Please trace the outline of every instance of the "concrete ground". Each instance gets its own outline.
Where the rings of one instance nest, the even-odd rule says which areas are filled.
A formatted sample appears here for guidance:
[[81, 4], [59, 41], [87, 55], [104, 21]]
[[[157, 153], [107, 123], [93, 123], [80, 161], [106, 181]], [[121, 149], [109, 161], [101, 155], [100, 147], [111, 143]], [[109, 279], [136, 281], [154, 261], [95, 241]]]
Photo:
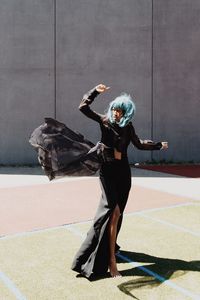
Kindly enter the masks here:
[[119, 255], [119, 268], [123, 276], [115, 280], [108, 277], [91, 282], [84, 278], [78, 277], [69, 268], [74, 255], [91, 224], [100, 196], [100, 190], [97, 176], [89, 177], [64, 178], [50, 182], [43, 174], [40, 168], [0, 168], [0, 266], [0, 300], [21, 299], [40, 300], [111, 299], [168, 299], [200, 299], [200, 261], [199, 257], [200, 241], [200, 222], [199, 218], [200, 208], [200, 178], [189, 178], [132, 168], [133, 182], [119, 240], [122, 250]]

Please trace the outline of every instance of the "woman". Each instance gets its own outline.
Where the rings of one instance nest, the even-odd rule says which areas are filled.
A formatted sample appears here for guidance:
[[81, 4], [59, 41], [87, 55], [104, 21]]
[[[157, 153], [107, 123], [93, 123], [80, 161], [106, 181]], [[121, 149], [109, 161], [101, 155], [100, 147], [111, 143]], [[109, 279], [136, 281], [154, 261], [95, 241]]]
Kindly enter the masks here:
[[155, 143], [151, 141], [141, 141], [136, 134], [133, 126], [130, 121], [135, 111], [135, 106], [129, 95], [123, 94], [110, 103], [107, 114], [101, 115], [91, 110], [90, 106], [97, 95], [106, 91], [110, 88], [103, 84], [100, 84], [83, 96], [83, 99], [79, 107], [80, 111], [88, 117], [99, 123], [102, 135], [101, 140], [101, 145], [104, 149], [101, 151], [102, 163], [100, 169], [100, 182], [102, 191], [102, 195], [96, 215], [92, 226], [89, 231], [85, 240], [75, 257], [71, 268], [89, 278], [93, 274], [100, 275], [106, 273], [109, 267], [111, 277], [116, 277], [120, 276], [117, 267], [115, 254], [116, 248], [116, 238], [121, 226], [122, 219], [122, 215], [126, 205], [131, 184], [131, 174], [127, 156], [127, 148], [130, 142], [139, 149], [144, 150], [153, 150], [166, 149], [168, 146], [166, 142]]

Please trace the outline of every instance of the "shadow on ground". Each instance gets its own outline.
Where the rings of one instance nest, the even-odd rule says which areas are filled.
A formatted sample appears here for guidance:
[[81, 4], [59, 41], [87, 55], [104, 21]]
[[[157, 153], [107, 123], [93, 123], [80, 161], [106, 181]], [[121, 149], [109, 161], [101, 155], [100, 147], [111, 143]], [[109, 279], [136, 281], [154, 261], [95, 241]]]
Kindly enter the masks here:
[[[135, 299], [139, 299], [133, 295], [132, 292], [135, 289], [148, 288], [152, 288], [161, 285], [165, 281], [171, 278], [176, 278], [184, 275], [190, 271], [196, 271], [200, 272], [200, 261], [191, 261], [189, 262], [177, 259], [160, 258], [141, 253], [132, 252], [126, 251], [122, 251], [119, 253], [123, 256], [127, 257], [134, 262], [142, 262], [148, 264], [140, 267], [136, 267], [126, 270], [120, 272], [122, 276], [137, 276], [137, 278], [131, 280], [118, 285], [118, 288], [124, 293], [130, 296]], [[119, 257], [117, 263], [124, 263], [126, 262]]]
[[[130, 261], [135, 262], [141, 262], [145, 264], [138, 267], [134, 267], [130, 269], [120, 271], [120, 274], [127, 277], [130, 276], [132, 277], [137, 276], [137, 278], [131, 280], [121, 284], [118, 287], [121, 291], [130, 296], [136, 299], [139, 299], [134, 296], [131, 293], [132, 290], [140, 288], [149, 288], [161, 285], [165, 281], [171, 278], [176, 278], [185, 275], [187, 272], [192, 271], [200, 272], [200, 261], [187, 261], [176, 259], [163, 258], [152, 256], [147, 254], [127, 251], [120, 251], [120, 255], [126, 258]], [[108, 278], [110, 278], [110, 274], [111, 273], [107, 272], [103, 275], [98, 276], [94, 274], [89, 278], [88, 278], [91, 282]], [[127, 263], [127, 261], [122, 259], [117, 256], [117, 263]], [[86, 277], [78, 273], [76, 276], [77, 278]]]

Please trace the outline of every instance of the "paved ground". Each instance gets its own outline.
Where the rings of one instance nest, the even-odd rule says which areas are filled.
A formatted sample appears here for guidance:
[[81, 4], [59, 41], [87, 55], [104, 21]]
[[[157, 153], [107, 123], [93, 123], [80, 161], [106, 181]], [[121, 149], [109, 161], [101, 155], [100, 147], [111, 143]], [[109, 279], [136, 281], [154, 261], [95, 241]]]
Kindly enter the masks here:
[[200, 299], [200, 290], [199, 286], [200, 274], [199, 250], [200, 246], [200, 222], [199, 218], [200, 210], [200, 179], [182, 177], [168, 174], [136, 169], [132, 169], [133, 183], [119, 240], [122, 250], [119, 259], [119, 266], [123, 277], [116, 280], [106, 278], [92, 282], [80, 277], [76, 278], [76, 274], [70, 270], [71, 261], [90, 225], [99, 201], [100, 193], [98, 177], [64, 178], [50, 183], [39, 168], [0, 168], [0, 266], [0, 300], [20, 299], [41, 300], [113, 299], [129, 299], [133, 298], [143, 300], [170, 299]]

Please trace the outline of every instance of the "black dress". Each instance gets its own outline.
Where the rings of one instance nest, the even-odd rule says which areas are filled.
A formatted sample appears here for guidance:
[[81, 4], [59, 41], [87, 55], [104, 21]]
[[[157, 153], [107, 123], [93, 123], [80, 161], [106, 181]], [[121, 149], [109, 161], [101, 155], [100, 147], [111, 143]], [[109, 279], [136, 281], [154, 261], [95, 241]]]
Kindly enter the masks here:
[[[108, 232], [107, 228], [110, 217], [117, 204], [120, 210], [121, 215], [118, 225], [118, 233], [121, 226], [123, 212], [125, 208], [131, 186], [131, 174], [127, 156], [127, 148], [131, 141], [138, 149], [145, 150], [158, 150], [162, 147], [162, 143], [153, 143], [155, 142], [146, 143], [140, 140], [136, 134], [133, 126], [131, 122], [126, 126], [121, 128], [116, 124], [110, 124], [105, 115], [101, 115], [91, 110], [90, 105], [99, 93], [94, 89], [85, 94], [79, 108], [86, 116], [99, 123], [102, 135], [101, 142], [109, 148], [112, 153], [112, 159], [102, 162], [100, 169], [100, 182], [102, 194], [93, 224], [90, 229], [85, 240], [76, 255], [72, 264], [72, 269], [77, 272], [89, 278], [92, 274], [97, 275], [101, 275], [106, 273], [108, 269], [109, 257], [109, 249]], [[123, 154], [121, 160], [114, 159], [114, 148]]]

